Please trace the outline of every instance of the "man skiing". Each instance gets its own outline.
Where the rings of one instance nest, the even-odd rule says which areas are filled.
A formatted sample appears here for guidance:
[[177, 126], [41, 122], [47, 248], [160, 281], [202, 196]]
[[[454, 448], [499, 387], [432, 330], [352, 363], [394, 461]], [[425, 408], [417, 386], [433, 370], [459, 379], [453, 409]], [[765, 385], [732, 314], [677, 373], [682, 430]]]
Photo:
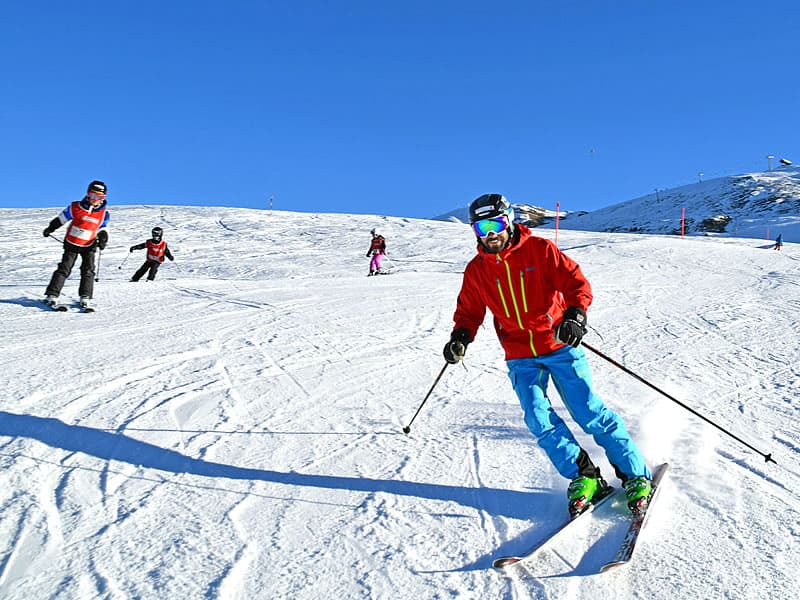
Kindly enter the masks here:
[[779, 234], [776, 239], [775, 242], [773, 249], [776, 250], [780, 251], [783, 244], [782, 239], [782, 234]]
[[370, 247], [366, 255], [368, 257], [372, 256], [370, 263], [370, 270], [368, 276], [383, 274], [381, 263], [382, 256], [386, 254], [386, 244], [385, 239], [379, 232], [377, 228], [373, 228], [370, 232], [372, 236]]
[[554, 410], [547, 392], [548, 382], [552, 379], [562, 400], [575, 422], [602, 447], [625, 488], [629, 507], [635, 513], [645, 509], [652, 490], [652, 475], [619, 416], [606, 407], [593, 390], [585, 353], [579, 346], [586, 329], [586, 312], [593, 298], [590, 285], [576, 262], [565, 255], [552, 242], [532, 235], [530, 229], [514, 222], [513, 208], [501, 194], [486, 194], [473, 201], [469, 208], [469, 219], [477, 239], [477, 254], [466, 266], [454, 316], [454, 328], [443, 352], [448, 363], [455, 364], [463, 359], [468, 345], [474, 338], [488, 308], [493, 313], [495, 330], [505, 353], [510, 380], [522, 407], [526, 424], [559, 473], [570, 481], [567, 492], [570, 514], [574, 516], [585, 510], [596, 496], [604, 495], [608, 486], [586, 452]]
[[45, 291], [45, 304], [55, 307], [64, 284], [70, 274], [79, 255], [81, 259], [79, 293], [81, 308], [90, 309], [95, 275], [95, 249], [104, 250], [108, 242], [108, 235], [106, 228], [109, 221], [106, 199], [107, 188], [104, 182], [96, 180], [89, 184], [86, 194], [82, 200], [73, 202], [51, 221], [43, 232], [44, 237], [48, 237], [61, 226], [69, 222], [64, 238], [62, 258]]
[[160, 266], [163, 262], [165, 257], [171, 261], [175, 260], [174, 259], [163, 237], [163, 229], [159, 227], [152, 228], [151, 239], [144, 242], [130, 247], [129, 252], [146, 248], [146, 260], [134, 274], [130, 280], [134, 282], [138, 281], [143, 275], [149, 271], [147, 278], [148, 282], [154, 280]]

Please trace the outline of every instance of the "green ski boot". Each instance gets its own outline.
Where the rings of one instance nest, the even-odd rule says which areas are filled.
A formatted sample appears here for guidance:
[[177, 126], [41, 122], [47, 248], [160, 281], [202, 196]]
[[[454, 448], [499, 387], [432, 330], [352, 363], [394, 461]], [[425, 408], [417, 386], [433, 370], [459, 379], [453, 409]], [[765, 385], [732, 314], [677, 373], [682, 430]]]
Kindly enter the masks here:
[[640, 476], [625, 480], [624, 485], [628, 507], [634, 515], [643, 514], [646, 510], [653, 491], [651, 482], [646, 476]]
[[591, 504], [592, 500], [601, 488], [601, 479], [584, 476], [578, 476], [572, 480], [568, 488], [567, 492], [569, 503], [569, 513], [573, 518], [585, 510]]

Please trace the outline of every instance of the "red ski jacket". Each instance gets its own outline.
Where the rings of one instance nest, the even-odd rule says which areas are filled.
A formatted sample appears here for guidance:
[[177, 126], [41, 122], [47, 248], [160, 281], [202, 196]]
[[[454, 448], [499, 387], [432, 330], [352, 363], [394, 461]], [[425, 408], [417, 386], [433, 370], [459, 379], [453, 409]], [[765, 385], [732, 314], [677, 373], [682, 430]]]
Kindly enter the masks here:
[[587, 310], [593, 299], [590, 285], [582, 273], [578, 264], [564, 254], [549, 240], [533, 236], [529, 228], [517, 224], [513, 243], [498, 254], [487, 253], [478, 243], [478, 254], [466, 266], [454, 316], [455, 328], [467, 328], [473, 340], [484, 319], [487, 306], [494, 316], [494, 326], [507, 360], [534, 357], [551, 352], [565, 345], [554, 340], [554, 328], [561, 321], [566, 307], [575, 306]]

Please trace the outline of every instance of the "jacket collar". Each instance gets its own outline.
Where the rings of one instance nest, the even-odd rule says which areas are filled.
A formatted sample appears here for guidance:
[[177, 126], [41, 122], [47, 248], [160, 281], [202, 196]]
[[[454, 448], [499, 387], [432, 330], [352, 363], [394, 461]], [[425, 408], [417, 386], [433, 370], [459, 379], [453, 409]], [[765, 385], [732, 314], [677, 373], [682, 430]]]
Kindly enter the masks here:
[[107, 200], [103, 200], [103, 201], [99, 206], [95, 207], [92, 206], [88, 199], [89, 198], [85, 196], [80, 202], [80, 206], [86, 210], [93, 212], [98, 211], [106, 207]]

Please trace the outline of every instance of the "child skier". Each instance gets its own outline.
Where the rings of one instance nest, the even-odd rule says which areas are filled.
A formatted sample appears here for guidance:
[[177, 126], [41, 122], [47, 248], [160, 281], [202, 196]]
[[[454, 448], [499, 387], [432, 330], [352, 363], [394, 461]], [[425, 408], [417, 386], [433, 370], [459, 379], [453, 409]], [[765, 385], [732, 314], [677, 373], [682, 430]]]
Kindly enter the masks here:
[[106, 207], [106, 183], [96, 180], [89, 184], [86, 194], [82, 200], [73, 202], [48, 224], [43, 233], [44, 237], [48, 237], [57, 229], [70, 221], [64, 237], [62, 258], [45, 291], [45, 304], [57, 308], [57, 299], [79, 255], [81, 258], [79, 292], [81, 307], [88, 312], [93, 294], [93, 285], [95, 277], [95, 257], [96, 249], [104, 250], [109, 239], [106, 229], [109, 219], [109, 214]]
[[370, 247], [366, 255], [368, 257], [372, 256], [370, 263], [370, 270], [368, 276], [371, 276], [385, 273], [381, 268], [381, 257], [386, 254], [386, 245], [385, 238], [379, 234], [377, 228], [373, 228], [371, 231], [372, 238]]
[[134, 282], [138, 281], [145, 273], [149, 271], [147, 280], [152, 282], [155, 278], [158, 270], [165, 257], [171, 261], [175, 260], [174, 259], [163, 237], [163, 230], [159, 227], [154, 227], [151, 233], [152, 238], [142, 243], [131, 246], [129, 252], [146, 248], [146, 260], [134, 274], [130, 280]]

